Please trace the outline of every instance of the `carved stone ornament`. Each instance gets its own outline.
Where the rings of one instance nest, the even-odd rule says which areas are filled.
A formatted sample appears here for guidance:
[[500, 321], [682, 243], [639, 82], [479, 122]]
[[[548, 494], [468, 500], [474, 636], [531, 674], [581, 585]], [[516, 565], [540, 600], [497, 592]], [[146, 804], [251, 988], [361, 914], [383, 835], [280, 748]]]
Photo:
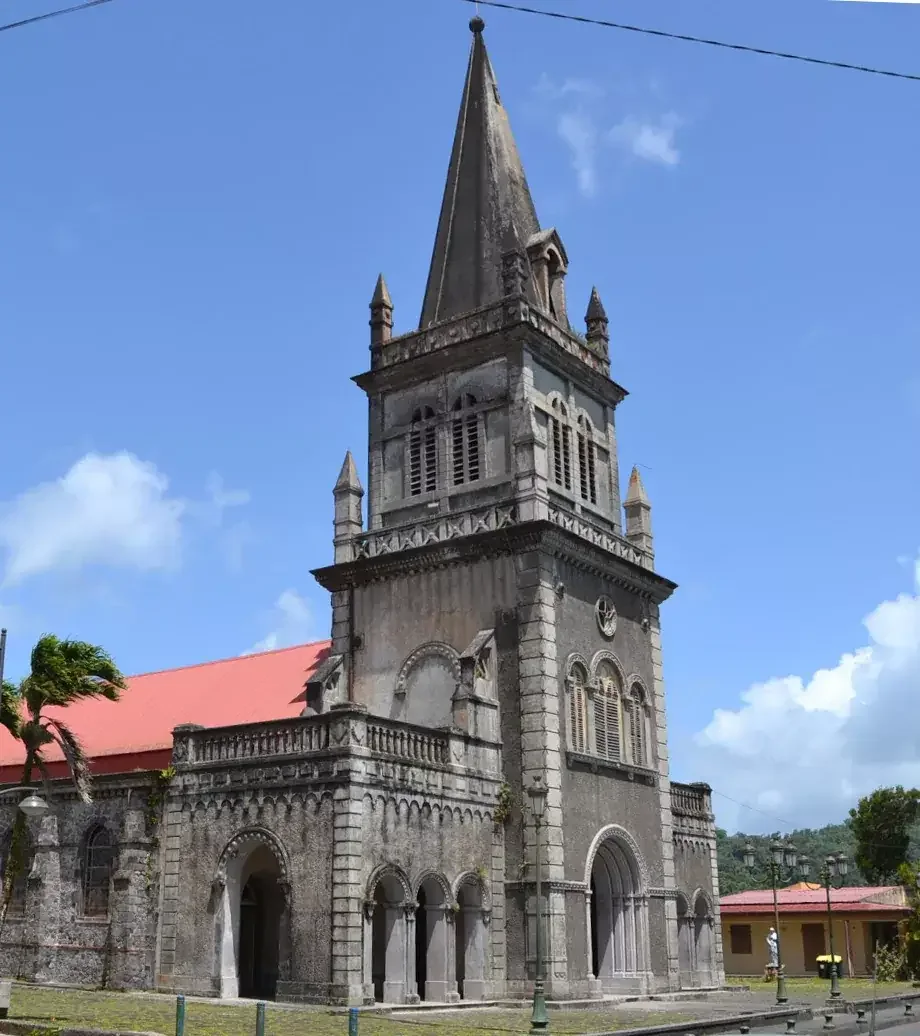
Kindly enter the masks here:
[[595, 614], [598, 626], [600, 631], [604, 637], [609, 639], [614, 636], [617, 626], [617, 613], [614, 605], [610, 598], [605, 595], [601, 595], [598, 599], [595, 606]]
[[173, 760], [176, 762], [185, 762], [189, 754], [189, 745], [187, 739], [181, 738], [174, 742], [173, 751]]
[[363, 910], [365, 918], [368, 922], [372, 921], [374, 911], [377, 903], [373, 900], [365, 900], [363, 904]]
[[491, 924], [492, 912], [490, 909], [482, 909], [482, 918], [484, 926], [488, 926]]

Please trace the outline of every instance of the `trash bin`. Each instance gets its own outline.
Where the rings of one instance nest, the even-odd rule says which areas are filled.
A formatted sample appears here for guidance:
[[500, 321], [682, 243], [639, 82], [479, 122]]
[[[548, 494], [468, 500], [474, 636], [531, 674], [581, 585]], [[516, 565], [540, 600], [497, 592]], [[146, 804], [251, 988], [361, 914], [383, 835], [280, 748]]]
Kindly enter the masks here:
[[[822, 979], [831, 979], [831, 963], [832, 957], [828, 954], [817, 956], [816, 958], [818, 977]], [[843, 961], [840, 955], [835, 954], [832, 960], [836, 963], [838, 979], [843, 976]]]

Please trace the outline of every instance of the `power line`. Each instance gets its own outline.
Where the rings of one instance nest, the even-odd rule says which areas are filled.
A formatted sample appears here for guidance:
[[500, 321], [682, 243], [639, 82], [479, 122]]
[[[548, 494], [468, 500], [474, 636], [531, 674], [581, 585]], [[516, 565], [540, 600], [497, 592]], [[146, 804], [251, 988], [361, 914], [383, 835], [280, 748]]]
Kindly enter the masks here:
[[0, 32], [18, 28], [31, 24], [94, 7], [111, 2], [111, 0], [84, 0], [83, 3], [41, 14], [17, 21], [0, 25]]
[[484, 6], [607, 28], [615, 29], [705, 45], [714, 47], [808, 63], [821, 66], [861, 72], [869, 74], [920, 82], [920, 75], [910, 74], [843, 62], [716, 40], [626, 24], [574, 14], [533, 8], [496, 0], [463, 0], [468, 3], [478, 3]]
[[[787, 834], [796, 829], [794, 824], [782, 818], [734, 798], [714, 788], [710, 788], [713, 795], [717, 795], [743, 808], [760, 814], [770, 819], [778, 821], [787, 828]], [[889, 843], [882, 843], [868, 842], [864, 845], [876, 848], [900, 849], [902, 846]], [[768, 837], [761, 835], [752, 835], [749, 837]], [[818, 830], [816, 829], [802, 829], [798, 830]], [[846, 826], [845, 820], [841, 826]]]

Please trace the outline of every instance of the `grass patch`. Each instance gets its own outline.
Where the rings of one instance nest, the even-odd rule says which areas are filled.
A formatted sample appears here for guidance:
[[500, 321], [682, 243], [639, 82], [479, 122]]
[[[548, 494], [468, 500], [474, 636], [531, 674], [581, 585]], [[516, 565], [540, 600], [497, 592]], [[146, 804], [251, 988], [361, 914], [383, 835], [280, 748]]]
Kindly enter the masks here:
[[[75, 1025], [99, 1028], [157, 1032], [169, 1036], [175, 1034], [175, 1001], [173, 997], [62, 990], [17, 986], [13, 990], [10, 1017], [60, 1026]], [[529, 1030], [530, 1010], [482, 1010], [403, 1016], [361, 1014], [359, 1036], [484, 1036], [503, 1034], [526, 1034]], [[553, 1036], [572, 1036], [656, 1024], [688, 1021], [708, 1015], [704, 1002], [681, 1012], [643, 1011], [614, 1008], [604, 1011], [554, 1011], [550, 1017]], [[266, 1036], [348, 1036], [348, 1015], [334, 1015], [322, 1007], [293, 1008], [269, 1005], [266, 1014]], [[186, 1036], [254, 1036], [256, 1007], [187, 1002]]]
[[[829, 997], [831, 980], [814, 977], [786, 977], [786, 986], [789, 996]], [[871, 978], [859, 977], [844, 977], [839, 980], [843, 999], [864, 999], [872, 996], [873, 984]], [[762, 975], [748, 977], [742, 976], [730, 976], [726, 981], [729, 986], [749, 986], [752, 992], [771, 991], [775, 988], [775, 981], [764, 982]], [[905, 982], [879, 982], [874, 985], [877, 997], [895, 996], [907, 992], [916, 992], [909, 980]]]

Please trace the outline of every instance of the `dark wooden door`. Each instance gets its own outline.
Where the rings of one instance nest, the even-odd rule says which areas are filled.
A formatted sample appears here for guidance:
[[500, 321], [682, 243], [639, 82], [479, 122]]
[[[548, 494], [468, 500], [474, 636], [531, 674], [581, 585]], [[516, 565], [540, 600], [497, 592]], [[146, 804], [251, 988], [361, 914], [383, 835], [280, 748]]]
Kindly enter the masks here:
[[802, 925], [802, 935], [804, 962], [805, 971], [817, 972], [817, 957], [826, 953], [825, 928], [823, 924], [808, 923]]

